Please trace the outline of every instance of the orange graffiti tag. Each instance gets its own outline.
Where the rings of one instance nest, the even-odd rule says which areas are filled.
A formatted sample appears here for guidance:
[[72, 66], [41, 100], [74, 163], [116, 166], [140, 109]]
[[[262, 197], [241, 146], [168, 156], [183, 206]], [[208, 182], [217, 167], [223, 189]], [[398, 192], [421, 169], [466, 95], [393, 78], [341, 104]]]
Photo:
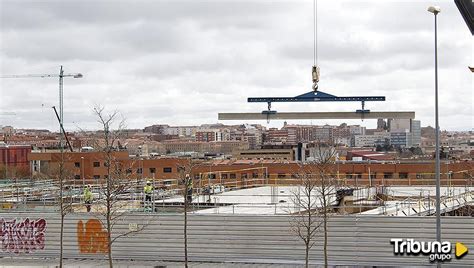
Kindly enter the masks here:
[[90, 219], [85, 223], [85, 227], [81, 220], [78, 221], [77, 226], [77, 235], [79, 248], [81, 253], [108, 253], [108, 234], [106, 230], [102, 230], [102, 225], [99, 220], [95, 219]]

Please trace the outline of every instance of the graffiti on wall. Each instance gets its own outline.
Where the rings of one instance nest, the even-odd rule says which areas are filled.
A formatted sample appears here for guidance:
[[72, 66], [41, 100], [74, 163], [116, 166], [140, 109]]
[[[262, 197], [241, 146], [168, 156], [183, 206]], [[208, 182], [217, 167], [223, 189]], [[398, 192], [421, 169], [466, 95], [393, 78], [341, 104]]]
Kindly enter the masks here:
[[80, 253], [108, 253], [108, 232], [102, 229], [102, 225], [100, 221], [96, 219], [90, 219], [84, 224], [81, 219], [77, 222], [77, 232], [78, 244]]
[[31, 220], [27, 218], [23, 220], [11, 219], [2, 219], [0, 221], [0, 245], [3, 252], [13, 253], [17, 254], [24, 253], [30, 253], [39, 250], [43, 250], [45, 246], [45, 240], [46, 220], [44, 219]]

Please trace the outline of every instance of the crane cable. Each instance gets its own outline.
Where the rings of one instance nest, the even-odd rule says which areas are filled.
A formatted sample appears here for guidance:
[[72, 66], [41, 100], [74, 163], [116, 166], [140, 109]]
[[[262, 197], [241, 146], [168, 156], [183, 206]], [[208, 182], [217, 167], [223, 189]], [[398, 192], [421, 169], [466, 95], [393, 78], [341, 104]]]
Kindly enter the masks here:
[[317, 49], [317, 0], [313, 0], [313, 58], [312, 75], [312, 79], [313, 83], [312, 88], [314, 92], [316, 92], [318, 88], [319, 77], [320, 75], [319, 68], [317, 65], [318, 56]]
[[316, 18], [317, 14], [317, 1], [315, 0], [313, 0], [313, 65], [316, 66], [317, 64], [317, 24]]

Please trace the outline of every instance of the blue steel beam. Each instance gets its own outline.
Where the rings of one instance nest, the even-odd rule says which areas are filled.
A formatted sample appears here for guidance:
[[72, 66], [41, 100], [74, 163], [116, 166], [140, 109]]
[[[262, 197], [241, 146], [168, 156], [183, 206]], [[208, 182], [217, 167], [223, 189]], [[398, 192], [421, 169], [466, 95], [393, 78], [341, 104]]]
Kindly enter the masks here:
[[248, 102], [265, 102], [269, 103], [274, 102], [313, 102], [324, 101], [341, 102], [362, 101], [360, 102], [371, 101], [385, 101], [385, 96], [351, 96], [339, 97], [326, 93], [320, 91], [314, 92], [312, 91], [307, 93], [293, 97], [252, 97], [248, 98]]

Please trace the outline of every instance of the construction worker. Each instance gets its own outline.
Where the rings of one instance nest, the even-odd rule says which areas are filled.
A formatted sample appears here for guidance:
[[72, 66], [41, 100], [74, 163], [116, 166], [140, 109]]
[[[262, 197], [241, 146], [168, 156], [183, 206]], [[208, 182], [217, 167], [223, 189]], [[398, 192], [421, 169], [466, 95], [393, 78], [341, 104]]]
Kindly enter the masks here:
[[86, 208], [87, 212], [89, 212], [91, 211], [91, 207], [93, 196], [92, 192], [91, 191], [91, 186], [89, 185], [87, 185], [84, 190], [84, 194], [83, 192], [84, 197], [84, 201]]
[[150, 181], [148, 181], [147, 180], [146, 185], [144, 188], [145, 200], [145, 205], [148, 202], [152, 203], [153, 186], [152, 186]]

